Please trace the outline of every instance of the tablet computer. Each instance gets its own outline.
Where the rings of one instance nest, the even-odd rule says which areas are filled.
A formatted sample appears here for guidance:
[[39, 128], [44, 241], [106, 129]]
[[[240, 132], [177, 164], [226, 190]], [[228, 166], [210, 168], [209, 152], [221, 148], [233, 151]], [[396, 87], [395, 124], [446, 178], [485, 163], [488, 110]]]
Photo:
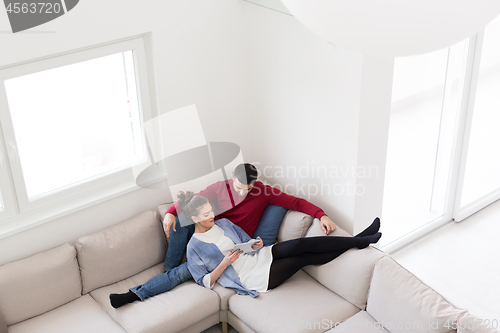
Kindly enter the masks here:
[[258, 242], [258, 240], [254, 239], [251, 240], [245, 243], [235, 244], [233, 251], [236, 250], [240, 249], [245, 253], [255, 251], [252, 247], [252, 245]]

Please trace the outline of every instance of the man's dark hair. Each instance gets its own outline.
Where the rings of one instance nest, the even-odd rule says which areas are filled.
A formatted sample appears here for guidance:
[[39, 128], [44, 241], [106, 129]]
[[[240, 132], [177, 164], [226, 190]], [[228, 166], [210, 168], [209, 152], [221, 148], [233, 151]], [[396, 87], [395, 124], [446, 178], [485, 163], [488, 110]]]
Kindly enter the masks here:
[[233, 175], [238, 181], [245, 185], [249, 185], [257, 180], [258, 173], [257, 169], [253, 164], [247, 163], [242, 163], [237, 166], [234, 170]]

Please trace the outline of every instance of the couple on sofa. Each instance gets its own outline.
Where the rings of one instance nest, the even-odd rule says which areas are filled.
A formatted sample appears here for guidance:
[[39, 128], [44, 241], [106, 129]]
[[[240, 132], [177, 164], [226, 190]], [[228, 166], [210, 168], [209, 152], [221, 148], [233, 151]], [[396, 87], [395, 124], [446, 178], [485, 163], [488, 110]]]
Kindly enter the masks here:
[[[319, 219], [325, 235], [331, 232], [337, 227], [329, 217], [319, 208], [303, 199], [297, 198], [284, 193], [257, 180], [257, 169], [251, 164], [246, 163], [236, 166], [231, 180], [218, 182], [209, 186], [198, 194], [179, 192], [177, 203], [168, 210], [164, 220], [164, 230], [170, 238], [164, 268], [166, 272], [154, 277], [144, 284], [131, 288], [128, 293], [110, 295], [111, 304], [115, 308], [165, 292], [192, 278], [200, 285], [211, 289], [216, 281], [225, 287], [231, 288], [239, 294], [248, 294], [253, 297], [258, 296], [258, 292], [264, 292], [277, 287], [304, 266], [325, 264], [351, 248], [363, 248], [378, 241], [382, 235], [378, 231], [381, 223], [378, 218], [366, 229], [354, 237], [315, 237], [295, 239], [265, 246], [261, 238], [257, 237], [258, 242], [252, 246], [253, 252], [244, 253], [240, 250], [233, 250], [235, 244], [248, 242], [255, 232], [267, 206], [274, 205], [305, 213]], [[181, 264], [187, 246], [187, 263]]]

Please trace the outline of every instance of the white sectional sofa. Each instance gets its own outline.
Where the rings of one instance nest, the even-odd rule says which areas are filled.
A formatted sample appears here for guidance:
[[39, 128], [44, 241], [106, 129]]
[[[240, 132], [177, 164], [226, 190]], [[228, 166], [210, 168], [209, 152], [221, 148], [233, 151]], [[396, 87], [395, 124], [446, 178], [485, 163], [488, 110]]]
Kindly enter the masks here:
[[[212, 291], [189, 281], [166, 293], [116, 309], [112, 308], [108, 298], [110, 293], [122, 293], [162, 272], [163, 261], [167, 245], [159, 217], [169, 207], [160, 207], [161, 214], [151, 211], [96, 233], [82, 237], [73, 245], [67, 244], [0, 267], [0, 332], [19, 333], [34, 332], [38, 333], [121, 332], [135, 333], [200, 332], [220, 322], [228, 323], [240, 332], [274, 333], [279, 332], [332, 332], [336, 333], [391, 332], [496, 332], [495, 330], [479, 326], [475, 318], [466, 311], [451, 304], [384, 253], [371, 247], [361, 250], [350, 250], [326, 265], [306, 267], [279, 287], [256, 298], [238, 295], [233, 291], [217, 284]], [[322, 235], [319, 223], [305, 214], [289, 211], [282, 221], [278, 241], [296, 237]], [[348, 235], [343, 230], [338, 229], [329, 236]]]

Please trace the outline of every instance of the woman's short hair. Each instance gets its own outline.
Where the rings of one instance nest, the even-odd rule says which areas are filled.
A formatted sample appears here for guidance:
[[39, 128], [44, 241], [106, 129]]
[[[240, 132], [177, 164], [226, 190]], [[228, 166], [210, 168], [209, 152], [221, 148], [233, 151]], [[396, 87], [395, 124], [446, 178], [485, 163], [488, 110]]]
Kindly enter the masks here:
[[179, 205], [180, 205], [184, 214], [187, 218], [191, 218], [193, 216], [197, 216], [199, 213], [199, 209], [203, 206], [209, 202], [207, 198], [199, 195], [195, 195], [193, 192], [189, 191], [184, 192], [180, 190], [177, 195]]
[[257, 180], [258, 173], [257, 169], [253, 164], [247, 163], [244, 163], [240, 164], [234, 169], [233, 174], [234, 178], [235, 178], [240, 182], [245, 185], [249, 185]]

